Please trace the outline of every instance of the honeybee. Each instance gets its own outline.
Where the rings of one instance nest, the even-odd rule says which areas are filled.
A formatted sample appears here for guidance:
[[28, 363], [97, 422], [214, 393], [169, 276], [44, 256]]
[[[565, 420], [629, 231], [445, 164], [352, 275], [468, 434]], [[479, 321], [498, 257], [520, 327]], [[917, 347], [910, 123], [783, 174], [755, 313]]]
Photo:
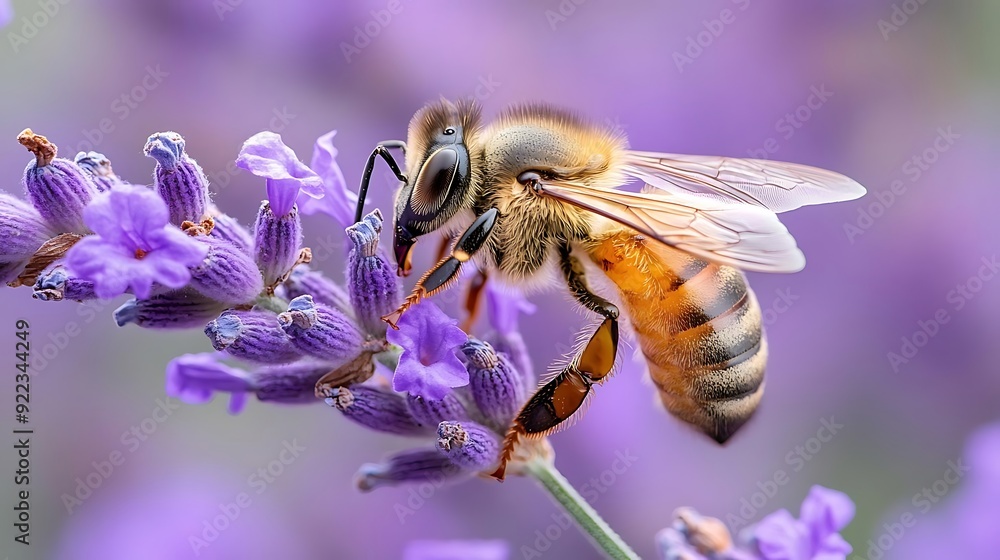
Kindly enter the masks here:
[[[590, 123], [568, 112], [545, 105], [513, 106], [488, 125], [482, 122], [479, 105], [470, 101], [453, 103], [443, 99], [419, 109], [409, 124], [407, 140], [378, 144], [367, 161], [359, 194], [359, 220], [375, 160], [382, 157], [402, 184], [395, 197], [393, 245], [400, 275], [409, 275], [414, 241], [434, 231], [460, 232], [449, 253], [424, 275], [397, 311], [383, 318], [392, 326], [413, 303], [447, 288], [458, 278], [461, 265], [474, 258], [480, 269], [508, 284], [532, 284], [556, 269], [577, 302], [600, 317], [601, 323], [578, 354], [555, 375], [543, 381], [511, 423], [495, 478], [501, 479], [519, 437], [540, 437], [570, 424], [596, 385], [609, 378], [617, 358], [620, 307], [590, 288], [584, 261], [590, 261], [618, 287], [618, 294], [666, 410], [722, 444], [750, 418], [762, 397], [767, 349], [759, 305], [742, 271], [795, 272], [805, 267], [804, 256], [775, 214], [808, 205], [857, 199], [867, 192], [860, 184], [841, 174], [803, 165], [773, 161], [632, 151], [622, 132]], [[405, 150], [405, 175], [389, 151], [395, 147]], [[639, 193], [619, 189], [633, 178], [645, 184]]]

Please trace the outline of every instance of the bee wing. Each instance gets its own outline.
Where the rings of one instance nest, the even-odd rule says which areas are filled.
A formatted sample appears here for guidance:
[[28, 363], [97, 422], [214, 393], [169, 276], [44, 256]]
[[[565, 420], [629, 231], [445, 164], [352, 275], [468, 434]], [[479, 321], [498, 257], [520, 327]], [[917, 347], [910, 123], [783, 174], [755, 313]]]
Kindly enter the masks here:
[[805, 260], [794, 239], [772, 211], [760, 207], [715, 201], [707, 197], [678, 194], [670, 196], [651, 192], [634, 193], [567, 182], [544, 180], [537, 187], [541, 193], [605, 217], [664, 243], [702, 258], [750, 271], [769, 272], [795, 272], [804, 268]]
[[778, 213], [809, 205], [851, 200], [861, 197], [866, 191], [862, 185], [843, 175], [830, 171], [805, 165], [757, 159], [743, 159], [713, 156], [701, 156], [631, 151], [626, 154], [624, 172], [629, 175], [642, 180], [649, 185], [671, 193], [705, 195], [717, 200], [743, 203], [765, 208]]

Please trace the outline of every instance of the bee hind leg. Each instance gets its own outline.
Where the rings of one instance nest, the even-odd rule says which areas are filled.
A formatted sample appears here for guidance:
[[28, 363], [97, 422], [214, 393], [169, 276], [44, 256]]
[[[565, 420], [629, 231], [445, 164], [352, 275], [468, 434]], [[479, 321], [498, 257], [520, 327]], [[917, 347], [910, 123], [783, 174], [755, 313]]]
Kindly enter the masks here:
[[567, 245], [560, 248], [561, 266], [571, 292], [582, 305], [605, 317], [584, 348], [562, 371], [539, 387], [522, 408], [508, 430], [502, 448], [499, 468], [490, 475], [502, 481], [505, 475], [506, 465], [512, 456], [518, 440], [522, 437], [541, 437], [571, 425], [572, 421], [581, 417], [577, 413], [590, 396], [593, 384], [601, 383], [611, 373], [616, 360], [619, 334], [617, 319], [620, 313], [615, 305], [590, 291], [586, 283], [582, 265], [571, 253]]
[[451, 254], [441, 260], [421, 277], [411, 293], [395, 311], [383, 317], [383, 321], [396, 329], [398, 320], [407, 309], [424, 298], [435, 294], [448, 288], [459, 276], [459, 272], [462, 264], [470, 260], [485, 244], [499, 217], [499, 210], [492, 208], [479, 216], [459, 238], [452, 249]]

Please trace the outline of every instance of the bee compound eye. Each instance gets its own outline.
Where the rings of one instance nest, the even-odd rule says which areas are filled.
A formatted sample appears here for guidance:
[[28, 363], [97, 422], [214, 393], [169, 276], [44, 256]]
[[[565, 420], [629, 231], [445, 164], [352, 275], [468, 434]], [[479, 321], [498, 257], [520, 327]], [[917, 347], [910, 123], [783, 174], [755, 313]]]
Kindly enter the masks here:
[[446, 135], [452, 135], [456, 132], [455, 128], [451, 127], [448, 127], [444, 129], [443, 133]]

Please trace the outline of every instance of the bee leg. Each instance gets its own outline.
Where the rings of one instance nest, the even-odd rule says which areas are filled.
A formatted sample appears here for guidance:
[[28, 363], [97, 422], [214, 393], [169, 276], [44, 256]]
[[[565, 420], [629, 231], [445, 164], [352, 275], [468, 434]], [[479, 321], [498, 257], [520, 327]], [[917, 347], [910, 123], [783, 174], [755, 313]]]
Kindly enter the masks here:
[[560, 245], [560, 264], [571, 292], [582, 305], [605, 317], [581, 353], [572, 360], [561, 372], [541, 386], [522, 408], [507, 432], [502, 449], [499, 468], [491, 475], [499, 480], [504, 479], [506, 466], [520, 437], [541, 437], [566, 426], [565, 422], [574, 416], [586, 401], [594, 384], [601, 383], [611, 372], [616, 360], [619, 334], [617, 319], [620, 311], [614, 304], [594, 293], [587, 287], [583, 265], [571, 254], [569, 245]]
[[458, 277], [461, 265], [470, 260], [475, 253], [484, 246], [499, 217], [499, 210], [492, 208], [479, 216], [459, 238], [452, 249], [451, 254], [443, 259], [420, 278], [412, 292], [395, 311], [381, 318], [393, 328], [397, 328], [397, 322], [406, 309], [415, 304], [425, 297], [430, 296], [449, 287]]
[[399, 166], [389, 151], [394, 148], [402, 150], [405, 156], [405, 142], [397, 140], [379, 142], [367, 160], [360, 185], [355, 217], [355, 222], [359, 222], [363, 216], [364, 205], [372, 174], [376, 157], [380, 157], [387, 163], [397, 179], [405, 183], [408, 179], [401, 171]]

